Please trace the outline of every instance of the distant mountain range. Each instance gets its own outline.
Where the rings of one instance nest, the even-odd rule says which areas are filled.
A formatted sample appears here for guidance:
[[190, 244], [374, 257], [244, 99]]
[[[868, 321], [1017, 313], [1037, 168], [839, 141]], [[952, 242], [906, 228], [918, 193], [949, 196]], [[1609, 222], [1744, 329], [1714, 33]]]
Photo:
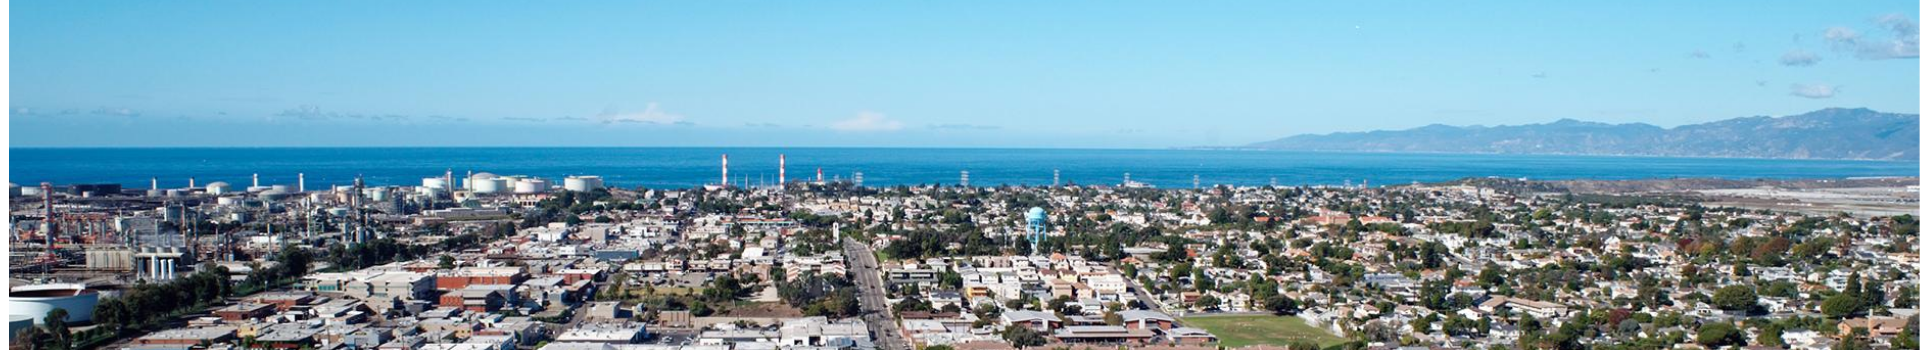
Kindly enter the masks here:
[[1920, 160], [1920, 115], [1884, 113], [1862, 108], [1850, 109], [1830, 108], [1798, 115], [1779, 117], [1756, 116], [1680, 126], [1669, 129], [1643, 123], [1613, 124], [1563, 119], [1552, 123], [1504, 126], [1453, 126], [1436, 124], [1407, 130], [1300, 135], [1244, 146], [1256, 149], [1314, 151], [1449, 153], [1606, 155], [1813, 159]]

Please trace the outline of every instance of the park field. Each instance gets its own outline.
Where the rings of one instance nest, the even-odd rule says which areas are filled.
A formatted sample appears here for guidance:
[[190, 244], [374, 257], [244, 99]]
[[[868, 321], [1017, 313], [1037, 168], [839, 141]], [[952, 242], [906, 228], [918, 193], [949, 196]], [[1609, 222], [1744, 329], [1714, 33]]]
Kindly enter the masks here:
[[1221, 345], [1229, 348], [1260, 344], [1279, 346], [1285, 346], [1300, 341], [1311, 341], [1324, 348], [1344, 343], [1346, 339], [1341, 338], [1327, 331], [1308, 325], [1302, 318], [1291, 316], [1261, 315], [1218, 315], [1185, 317], [1184, 322], [1187, 326], [1205, 329], [1219, 338]]

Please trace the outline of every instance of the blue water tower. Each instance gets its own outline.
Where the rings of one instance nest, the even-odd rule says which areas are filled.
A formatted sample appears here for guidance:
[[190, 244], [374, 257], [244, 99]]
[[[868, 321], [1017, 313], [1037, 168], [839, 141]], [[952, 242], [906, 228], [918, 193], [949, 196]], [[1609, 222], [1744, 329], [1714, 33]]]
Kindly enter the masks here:
[[1026, 213], [1027, 229], [1027, 233], [1030, 244], [1033, 251], [1037, 251], [1038, 245], [1045, 236], [1047, 231], [1047, 219], [1046, 212], [1043, 208], [1037, 207], [1032, 207]]

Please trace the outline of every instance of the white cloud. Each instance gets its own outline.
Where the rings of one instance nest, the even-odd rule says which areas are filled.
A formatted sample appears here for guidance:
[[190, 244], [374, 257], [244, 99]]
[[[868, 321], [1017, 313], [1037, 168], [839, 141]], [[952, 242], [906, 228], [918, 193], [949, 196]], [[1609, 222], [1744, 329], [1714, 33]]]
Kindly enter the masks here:
[[1823, 35], [1825, 40], [1832, 44], [1841, 45], [1849, 45], [1855, 42], [1860, 38], [1860, 34], [1856, 31], [1847, 27], [1840, 27], [1836, 26], [1828, 29]]
[[857, 132], [872, 131], [891, 131], [903, 129], [903, 125], [901, 122], [889, 119], [884, 115], [880, 113], [868, 111], [859, 112], [855, 117], [849, 119], [837, 121], [830, 125], [832, 129], [842, 131], [853, 131]]
[[1811, 66], [1820, 62], [1823, 58], [1814, 53], [1801, 50], [1795, 50], [1783, 54], [1779, 59], [1779, 64], [1787, 66]]
[[1920, 25], [1916, 25], [1914, 21], [1901, 14], [1889, 14], [1873, 20], [1876, 26], [1892, 35], [1891, 39], [1869, 37], [1851, 28], [1845, 27], [1831, 27], [1822, 36], [1836, 51], [1851, 52], [1856, 58], [1871, 60], [1920, 58]]
[[1791, 88], [1790, 94], [1804, 98], [1817, 99], [1821, 99], [1833, 97], [1837, 92], [1838, 88], [1836, 87], [1824, 84], [1794, 84]]
[[684, 116], [668, 113], [661, 110], [657, 102], [649, 102], [645, 110], [638, 112], [621, 112], [611, 107], [596, 116], [603, 123], [633, 123], [663, 125], [679, 125], [686, 124]]
[[1916, 34], [1920, 34], [1920, 25], [1916, 25], [1914, 21], [1900, 14], [1895, 13], [1885, 15], [1877, 19], [1876, 23], [1898, 35], [1905, 36], [1911, 36]]

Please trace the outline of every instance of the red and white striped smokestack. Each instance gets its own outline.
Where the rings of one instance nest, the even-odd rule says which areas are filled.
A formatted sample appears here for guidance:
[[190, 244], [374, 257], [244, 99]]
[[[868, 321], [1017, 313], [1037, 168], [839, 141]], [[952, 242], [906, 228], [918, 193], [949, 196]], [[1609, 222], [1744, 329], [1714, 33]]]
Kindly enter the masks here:
[[823, 172], [822, 168], [817, 167], [816, 170], [816, 183], [824, 183], [824, 179]]
[[724, 187], [728, 185], [728, 158], [726, 154], [723, 154], [721, 163], [722, 167], [721, 172], [722, 177], [720, 185]]
[[784, 154], [779, 154], [779, 161], [778, 184], [784, 187], [785, 181], [785, 159]]

